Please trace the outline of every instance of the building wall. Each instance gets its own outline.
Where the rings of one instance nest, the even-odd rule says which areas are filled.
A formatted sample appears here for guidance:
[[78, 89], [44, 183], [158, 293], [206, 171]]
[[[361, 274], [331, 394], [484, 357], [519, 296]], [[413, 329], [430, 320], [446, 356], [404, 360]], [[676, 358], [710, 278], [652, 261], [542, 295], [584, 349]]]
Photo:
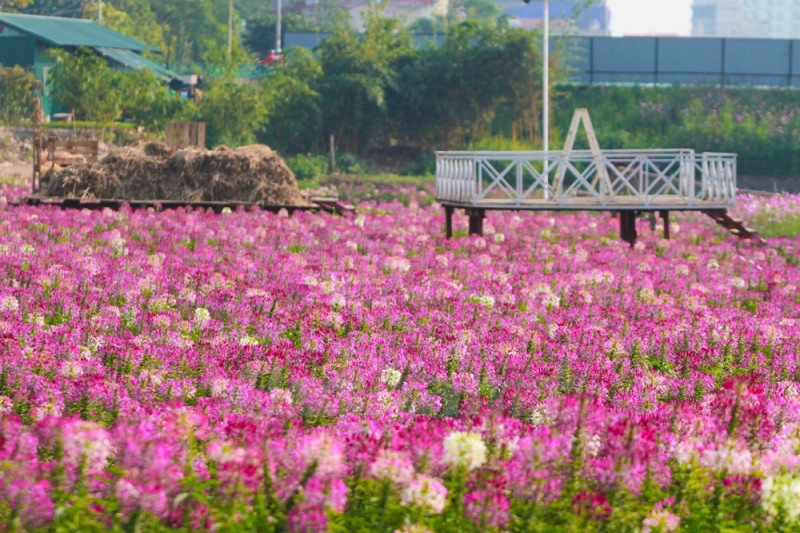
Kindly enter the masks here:
[[708, 36], [791, 39], [800, 38], [800, 3], [796, 0], [694, 0], [692, 32], [693, 36]]
[[54, 112], [52, 98], [52, 89], [48, 79], [50, 69], [54, 66], [54, 62], [47, 57], [46, 51], [50, 48], [33, 37], [17, 32], [10, 28], [5, 28], [0, 34], [0, 66], [13, 66], [18, 65], [33, 72], [36, 79], [43, 82], [43, 99], [42, 104], [43, 112], [47, 117]]

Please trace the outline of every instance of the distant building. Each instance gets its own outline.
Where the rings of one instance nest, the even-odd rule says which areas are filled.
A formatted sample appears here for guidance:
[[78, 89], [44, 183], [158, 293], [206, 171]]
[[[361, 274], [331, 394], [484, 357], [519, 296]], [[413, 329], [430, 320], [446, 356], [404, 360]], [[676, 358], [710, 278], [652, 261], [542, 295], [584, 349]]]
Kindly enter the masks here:
[[694, 0], [693, 6], [692, 36], [699, 36], [794, 39], [800, 38], [800, 3], [796, 0]]
[[[393, 0], [387, 4], [385, 10], [381, 12], [382, 16], [411, 22], [419, 18], [432, 18], [436, 5], [436, 0]], [[366, 17], [370, 8], [367, 0], [345, 0], [340, 4], [350, 15], [353, 27], [356, 31], [363, 32], [366, 26]], [[444, 6], [445, 14], [447, 7], [447, 1], [439, 0], [439, 7]]]
[[[571, 33], [583, 35], [605, 35], [609, 34], [610, 12], [606, 5], [605, 0], [601, 0], [594, 5], [579, 12], [576, 18], [575, 7], [576, 1], [550, 0], [548, 5], [550, 24], [555, 33]], [[532, 0], [526, 4], [515, 0], [512, 2], [502, 1], [500, 5], [503, 12], [511, 16], [518, 26], [528, 29], [534, 29], [543, 26], [543, 0]]]
[[164, 67], [142, 56], [143, 51], [158, 51], [146, 44], [88, 20], [57, 17], [0, 13], [0, 66], [18, 66], [32, 70], [37, 80], [43, 81], [44, 88], [43, 111], [48, 116], [52, 111], [51, 89], [47, 81], [49, 71], [54, 65], [53, 61], [47, 57], [47, 50], [60, 49], [72, 52], [82, 47], [88, 48], [104, 58], [112, 67], [134, 69], [147, 68], [153, 71], [156, 76], [168, 83], [180, 82], [180, 78], [175, 74]]

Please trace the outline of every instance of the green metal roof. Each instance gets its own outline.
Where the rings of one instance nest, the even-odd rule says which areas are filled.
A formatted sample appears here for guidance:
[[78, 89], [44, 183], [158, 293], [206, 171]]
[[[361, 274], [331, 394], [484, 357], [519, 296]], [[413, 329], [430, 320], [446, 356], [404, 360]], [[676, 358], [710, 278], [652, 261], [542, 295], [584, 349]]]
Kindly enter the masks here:
[[155, 51], [156, 49], [144, 43], [121, 34], [89, 20], [58, 17], [0, 13], [0, 24], [13, 28], [21, 32], [31, 35], [44, 42], [56, 47], [76, 47], [80, 46], [95, 47], [105, 47], [125, 50], [144, 51]]
[[100, 47], [93, 48], [100, 54], [105, 57], [132, 69], [148, 68], [154, 71], [155, 75], [160, 79], [167, 82], [180, 77], [176, 74], [159, 64], [149, 60], [134, 51], [116, 48]]

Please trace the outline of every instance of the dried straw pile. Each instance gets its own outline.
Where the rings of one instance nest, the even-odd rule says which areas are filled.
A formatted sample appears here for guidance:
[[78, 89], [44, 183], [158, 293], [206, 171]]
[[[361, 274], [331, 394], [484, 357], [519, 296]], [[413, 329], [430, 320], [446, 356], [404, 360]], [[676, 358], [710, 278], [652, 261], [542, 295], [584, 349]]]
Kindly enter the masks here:
[[294, 175], [281, 158], [266, 145], [250, 145], [231, 150], [223, 146], [213, 150], [190, 148], [170, 152], [166, 145], [159, 143], [149, 143], [114, 151], [93, 165], [83, 164], [70, 166], [47, 174], [44, 195], [49, 197], [142, 200], [153, 200], [241, 202], [276, 205], [304, 205], [308, 203], [299, 191]]

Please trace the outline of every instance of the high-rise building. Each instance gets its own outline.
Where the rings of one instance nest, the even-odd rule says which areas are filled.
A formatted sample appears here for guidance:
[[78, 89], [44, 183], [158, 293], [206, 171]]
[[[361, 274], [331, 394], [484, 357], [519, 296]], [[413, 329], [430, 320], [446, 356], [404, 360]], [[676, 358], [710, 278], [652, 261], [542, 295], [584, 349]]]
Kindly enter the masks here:
[[703, 36], [792, 39], [800, 38], [800, 3], [796, 0], [693, 0], [693, 12], [692, 35]]

